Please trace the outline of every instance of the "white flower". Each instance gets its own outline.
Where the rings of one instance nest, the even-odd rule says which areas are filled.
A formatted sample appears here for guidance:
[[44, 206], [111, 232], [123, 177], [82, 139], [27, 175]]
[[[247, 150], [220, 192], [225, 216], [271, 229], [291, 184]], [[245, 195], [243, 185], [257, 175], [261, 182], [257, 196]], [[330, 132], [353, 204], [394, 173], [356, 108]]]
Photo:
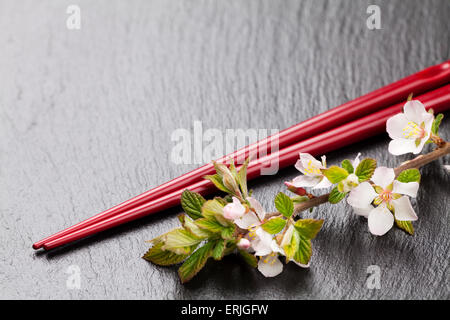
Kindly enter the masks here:
[[[260, 203], [254, 198], [249, 197], [247, 198], [254, 212], [251, 210], [243, 215], [242, 217], [234, 220], [234, 223], [240, 227], [240, 228], [249, 230], [246, 238], [242, 238], [238, 244], [242, 249], [241, 245], [247, 245], [247, 241], [251, 245], [244, 248], [253, 250], [255, 256], [259, 257], [258, 266], [258, 270], [266, 277], [274, 277], [283, 271], [283, 264], [279, 259], [280, 255], [286, 255], [282, 247], [285, 244], [291, 239], [293, 231], [293, 226], [291, 225], [286, 232], [282, 240], [282, 245], [280, 246], [274, 238], [274, 236], [262, 229], [261, 224], [265, 217], [266, 213]], [[303, 265], [293, 261], [298, 265], [302, 267], [307, 267], [310, 265]]]
[[[391, 229], [394, 222], [394, 218], [400, 221], [414, 221], [418, 219], [407, 196], [416, 197], [419, 186], [419, 183], [415, 182], [402, 183], [395, 179], [395, 174], [393, 169], [384, 167], [378, 167], [375, 171], [371, 179], [375, 186], [373, 186], [368, 182], [363, 182], [351, 191], [347, 201], [353, 208], [356, 214], [364, 216], [368, 218], [368, 224], [370, 232], [375, 235], [383, 235]], [[376, 206], [375, 208], [372, 203]]]
[[246, 213], [240, 217], [234, 220], [234, 223], [239, 227], [243, 229], [248, 229], [253, 226], [259, 226], [264, 219], [266, 214], [266, 213], [261, 204], [255, 199], [251, 197], [248, 197], [247, 199], [254, 210], [255, 211], [254, 213], [251, 209]]
[[326, 158], [324, 155], [322, 158], [322, 162], [318, 161], [311, 155], [307, 153], [300, 153], [300, 158], [297, 162], [295, 166], [298, 170], [304, 174], [304, 175], [296, 177], [292, 182], [294, 187], [313, 187], [313, 189], [323, 188], [327, 188], [332, 185], [330, 181], [322, 174], [321, 169], [326, 169]]
[[412, 153], [417, 154], [421, 152], [426, 141], [430, 138], [432, 125], [434, 118], [434, 116], [426, 111], [424, 106], [419, 100], [413, 100], [407, 102], [404, 106], [404, 112], [396, 115], [388, 119], [386, 124], [387, 132], [392, 140], [389, 145], [389, 152], [395, 155], [399, 155], [412, 152]]
[[246, 209], [236, 197], [232, 197], [233, 202], [226, 205], [223, 209], [223, 215], [226, 219], [233, 220], [240, 218], [245, 214]]

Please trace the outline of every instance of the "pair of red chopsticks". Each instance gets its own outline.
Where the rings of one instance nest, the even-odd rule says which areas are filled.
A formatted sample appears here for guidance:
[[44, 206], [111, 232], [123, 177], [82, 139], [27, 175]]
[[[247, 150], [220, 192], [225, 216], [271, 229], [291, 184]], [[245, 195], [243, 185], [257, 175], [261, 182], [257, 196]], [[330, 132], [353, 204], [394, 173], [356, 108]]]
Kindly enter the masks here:
[[[249, 180], [259, 176], [262, 168], [270, 166], [276, 160], [280, 169], [294, 164], [298, 157], [299, 152], [306, 152], [315, 155], [323, 154], [357, 142], [385, 131], [386, 120], [393, 115], [400, 112], [407, 96], [411, 93], [427, 107], [439, 112], [450, 109], [450, 60], [438, 65], [433, 66], [400, 80], [282, 131], [275, 135], [262, 140], [217, 160], [225, 163], [233, 159], [241, 160], [260, 149], [271, 144], [272, 139], [278, 139], [279, 150], [258, 159], [250, 161], [247, 171], [247, 176]], [[214, 166], [210, 163], [159, 186], [79, 223], [33, 244], [34, 249], [42, 248], [49, 250], [153, 213], [179, 205], [181, 193], [187, 188], [205, 195], [215, 188], [209, 180], [203, 180], [203, 176], [215, 173]]]

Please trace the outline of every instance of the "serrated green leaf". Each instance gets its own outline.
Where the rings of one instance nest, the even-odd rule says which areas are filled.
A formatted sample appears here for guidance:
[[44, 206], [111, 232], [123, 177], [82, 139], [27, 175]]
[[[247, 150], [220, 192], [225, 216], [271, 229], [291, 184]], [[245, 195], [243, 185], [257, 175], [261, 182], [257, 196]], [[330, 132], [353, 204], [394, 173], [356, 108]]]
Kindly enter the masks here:
[[370, 179], [372, 176], [377, 166], [377, 163], [375, 159], [369, 158], [367, 158], [362, 160], [358, 166], [355, 171], [355, 174], [358, 178], [360, 183], [361, 182], [366, 181]]
[[192, 192], [187, 189], [185, 190], [184, 190], [181, 196], [181, 205], [183, 209], [186, 213], [189, 216], [193, 219], [196, 219], [202, 217], [201, 209], [206, 200], [199, 194], [195, 192]]
[[431, 132], [436, 135], [438, 135], [439, 127], [441, 123], [444, 116], [442, 113], [439, 113], [435, 118], [432, 124]]
[[236, 230], [236, 226], [233, 224], [227, 227], [224, 227], [221, 232], [221, 237], [224, 239], [230, 240], [231, 239], [234, 237], [234, 234]]
[[420, 183], [421, 177], [421, 175], [418, 169], [412, 168], [413, 169], [408, 169], [403, 171], [398, 175], [397, 180], [400, 182], [406, 183], [411, 182], [416, 182]]
[[414, 229], [411, 221], [400, 221], [395, 219], [396, 226], [401, 229], [408, 233], [408, 234], [413, 235], [414, 233]]
[[314, 219], [301, 219], [296, 221], [294, 226], [297, 231], [299, 235], [306, 239], [311, 239], [315, 238], [317, 234], [320, 230], [323, 224], [324, 220], [322, 219], [318, 220]]
[[190, 256], [186, 260], [181, 266], [178, 270], [178, 273], [182, 283], [184, 283], [190, 280], [203, 268], [211, 254], [215, 243], [213, 242], [207, 242], [205, 245], [199, 248]]
[[268, 220], [263, 224], [261, 226], [265, 231], [271, 234], [276, 234], [282, 231], [286, 225], [287, 221], [284, 219], [280, 217], [275, 217], [277, 218], [272, 218]]
[[346, 170], [337, 166], [332, 166], [327, 169], [321, 169], [321, 171], [326, 178], [333, 184], [338, 183], [346, 178], [349, 174]]
[[195, 220], [194, 223], [200, 228], [208, 231], [214, 233], [221, 233], [222, 231], [225, 227], [218, 221], [213, 217], [211, 218], [203, 218]]
[[346, 159], [341, 162], [341, 165], [343, 169], [344, 169], [350, 174], [354, 172], [354, 168], [350, 160]]
[[306, 265], [309, 263], [312, 253], [311, 241], [299, 235], [299, 238], [298, 249], [295, 253], [293, 259], [297, 262]]
[[146, 252], [142, 258], [157, 265], [163, 266], [167, 266], [176, 264], [180, 263], [185, 260], [188, 255], [184, 254], [179, 255], [167, 250], [162, 250], [163, 242], [159, 242], [154, 245]]
[[277, 195], [274, 202], [277, 209], [283, 216], [288, 217], [288, 218], [292, 216], [294, 209], [294, 205], [292, 199], [284, 193], [281, 192], [277, 194]]
[[338, 203], [343, 199], [344, 199], [347, 193], [344, 192], [340, 192], [338, 186], [337, 186], [333, 188], [329, 195], [328, 201], [333, 204], [337, 204]]
[[161, 241], [165, 243], [162, 247], [162, 250], [168, 250], [173, 252], [177, 254], [189, 254], [192, 250], [192, 246], [196, 245], [202, 241], [202, 238], [199, 238], [189, 231], [183, 228], [177, 228], [165, 234]]
[[224, 205], [219, 201], [215, 199], [213, 200], [209, 200], [204, 203], [202, 207], [202, 216], [206, 218], [209, 218], [219, 216], [217, 215], [223, 216], [223, 211]]
[[216, 241], [212, 252], [212, 257], [216, 260], [221, 260], [223, 257], [225, 250], [226, 246], [226, 242], [224, 239], [220, 239]]
[[182, 223], [184, 228], [188, 230], [193, 234], [199, 238], [205, 239], [211, 237], [212, 235], [212, 233], [205, 229], [198, 227], [192, 219], [188, 217], [184, 217], [184, 218]]
[[238, 251], [241, 256], [247, 264], [254, 268], [256, 268], [258, 264], [258, 261], [256, 257], [252, 254], [244, 250], [238, 249]]
[[208, 175], [204, 176], [204, 179], [209, 180], [220, 190], [227, 193], [230, 193], [230, 190], [226, 188], [224, 184], [223, 185], [222, 177], [217, 174], [213, 174], [215, 175]]

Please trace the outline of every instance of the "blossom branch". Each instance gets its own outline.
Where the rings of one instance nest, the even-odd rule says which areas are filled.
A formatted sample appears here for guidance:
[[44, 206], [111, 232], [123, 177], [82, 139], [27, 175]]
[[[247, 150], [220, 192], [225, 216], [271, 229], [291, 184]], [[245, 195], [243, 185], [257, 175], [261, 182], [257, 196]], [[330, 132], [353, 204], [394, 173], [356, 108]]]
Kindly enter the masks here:
[[[415, 168], [419, 169], [419, 168], [444, 156], [450, 153], [450, 143], [444, 141], [440, 146], [433, 151], [429, 153], [424, 155], [420, 155], [413, 159], [405, 162], [398, 167], [394, 169], [396, 177], [403, 171], [409, 169]], [[294, 209], [294, 213], [297, 214], [302, 211], [315, 207], [328, 202], [329, 197], [329, 193], [322, 195], [318, 196], [304, 202], [295, 205]], [[281, 214], [277, 212], [273, 212], [266, 215], [267, 218], [278, 216]]]

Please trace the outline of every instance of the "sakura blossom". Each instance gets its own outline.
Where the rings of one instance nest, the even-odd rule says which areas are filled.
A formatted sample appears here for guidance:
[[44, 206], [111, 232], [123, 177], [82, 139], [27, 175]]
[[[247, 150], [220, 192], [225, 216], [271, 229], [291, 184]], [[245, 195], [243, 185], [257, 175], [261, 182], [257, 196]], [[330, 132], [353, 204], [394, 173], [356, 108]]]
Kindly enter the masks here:
[[427, 112], [423, 104], [417, 100], [413, 100], [407, 102], [404, 106], [404, 112], [395, 115], [387, 120], [386, 127], [388, 133], [391, 139], [393, 139], [389, 144], [388, 151], [394, 155], [399, 155], [409, 153], [417, 154], [421, 152], [425, 144], [430, 137], [434, 118], [433, 114]]

